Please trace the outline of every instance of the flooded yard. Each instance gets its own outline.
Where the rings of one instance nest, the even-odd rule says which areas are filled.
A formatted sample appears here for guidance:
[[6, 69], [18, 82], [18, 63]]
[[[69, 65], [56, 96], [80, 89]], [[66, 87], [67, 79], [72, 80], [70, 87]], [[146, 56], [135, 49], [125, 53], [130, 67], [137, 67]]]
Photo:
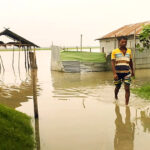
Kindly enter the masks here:
[[[112, 80], [112, 72], [74, 73], [51, 72], [50, 65], [51, 51], [37, 51], [37, 60], [38, 70], [34, 72], [27, 71], [24, 66], [24, 56], [21, 52], [21, 58], [20, 69], [18, 69], [18, 52], [15, 52], [15, 59], [14, 70], [12, 66], [12, 52], [1, 52], [2, 57], [5, 70], [1, 69], [0, 84], [0, 103], [8, 106], [32, 116], [34, 123], [33, 96], [36, 97], [38, 104], [39, 118], [39, 122], [40, 149], [43, 150], [150, 150], [150, 101], [141, 99], [132, 94], [131, 94], [129, 106], [127, 107], [123, 104], [125, 103], [124, 96], [124, 88], [122, 87], [119, 94], [119, 101], [116, 103], [113, 96], [114, 86]], [[150, 82], [150, 69], [145, 70], [136, 70], [136, 79], [133, 81], [132, 86], [136, 86], [145, 83]]]

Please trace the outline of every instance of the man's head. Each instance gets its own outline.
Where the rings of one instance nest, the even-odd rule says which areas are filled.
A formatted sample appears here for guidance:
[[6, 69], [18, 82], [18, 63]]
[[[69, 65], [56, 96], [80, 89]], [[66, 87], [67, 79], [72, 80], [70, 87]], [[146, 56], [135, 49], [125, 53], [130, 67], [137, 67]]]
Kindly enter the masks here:
[[122, 36], [118, 38], [119, 46], [121, 48], [126, 48], [127, 42], [127, 37], [123, 36]]

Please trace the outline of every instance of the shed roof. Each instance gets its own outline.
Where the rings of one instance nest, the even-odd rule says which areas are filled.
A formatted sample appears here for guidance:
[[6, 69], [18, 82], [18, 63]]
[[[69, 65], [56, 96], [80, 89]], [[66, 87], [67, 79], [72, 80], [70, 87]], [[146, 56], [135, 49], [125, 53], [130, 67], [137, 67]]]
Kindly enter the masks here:
[[29, 46], [40, 47], [35, 44], [29, 41], [17, 34], [13, 32], [8, 29], [6, 29], [0, 33], [0, 37], [2, 35], [4, 35], [16, 41], [20, 42], [22, 46]]
[[100, 40], [110, 38], [118, 37], [123, 36], [127, 36], [134, 35], [135, 34], [135, 30], [136, 30], [136, 35], [139, 35], [142, 30], [142, 26], [145, 25], [146, 25], [150, 24], [150, 21], [145, 21], [147, 22], [141, 22], [139, 23], [126, 25], [122, 27], [107, 34], [100, 38], [99, 38], [95, 40]]

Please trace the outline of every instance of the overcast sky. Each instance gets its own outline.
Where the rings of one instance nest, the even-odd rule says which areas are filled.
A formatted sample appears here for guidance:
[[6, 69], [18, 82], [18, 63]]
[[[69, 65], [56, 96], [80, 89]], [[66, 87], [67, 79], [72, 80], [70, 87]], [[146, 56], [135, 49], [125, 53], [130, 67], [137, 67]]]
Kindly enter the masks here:
[[2, 31], [4, 27], [9, 27], [13, 31], [17, 33], [38, 45], [43, 46], [50, 46], [53, 40], [54, 45], [67, 46], [78, 46], [80, 43], [80, 34], [83, 34], [83, 46], [92, 46], [99, 45], [98, 41], [94, 41], [94, 39], [98, 38], [124, 25], [129, 24], [146, 21], [150, 20], [150, 0], [88, 0], [2, 0], [0, 7], [1, 11], [0, 16], [0, 31]]

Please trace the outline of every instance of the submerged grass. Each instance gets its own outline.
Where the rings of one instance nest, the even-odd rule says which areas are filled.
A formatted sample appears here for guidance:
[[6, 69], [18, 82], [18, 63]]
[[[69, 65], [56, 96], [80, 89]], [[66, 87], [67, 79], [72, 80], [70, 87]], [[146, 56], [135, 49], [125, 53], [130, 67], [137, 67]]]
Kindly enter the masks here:
[[31, 125], [31, 118], [25, 114], [17, 111], [13, 109], [0, 105], [0, 150], [33, 150], [35, 146], [33, 134], [33, 129]]
[[73, 61], [88, 62], [106, 62], [105, 54], [103, 53], [94, 53], [90, 52], [92, 53], [88, 52], [76, 52], [68, 51], [64, 51], [62, 52], [61, 53], [61, 60], [64, 61]]
[[150, 83], [148, 84], [143, 85], [140, 87], [131, 89], [132, 92], [142, 98], [150, 100]]

